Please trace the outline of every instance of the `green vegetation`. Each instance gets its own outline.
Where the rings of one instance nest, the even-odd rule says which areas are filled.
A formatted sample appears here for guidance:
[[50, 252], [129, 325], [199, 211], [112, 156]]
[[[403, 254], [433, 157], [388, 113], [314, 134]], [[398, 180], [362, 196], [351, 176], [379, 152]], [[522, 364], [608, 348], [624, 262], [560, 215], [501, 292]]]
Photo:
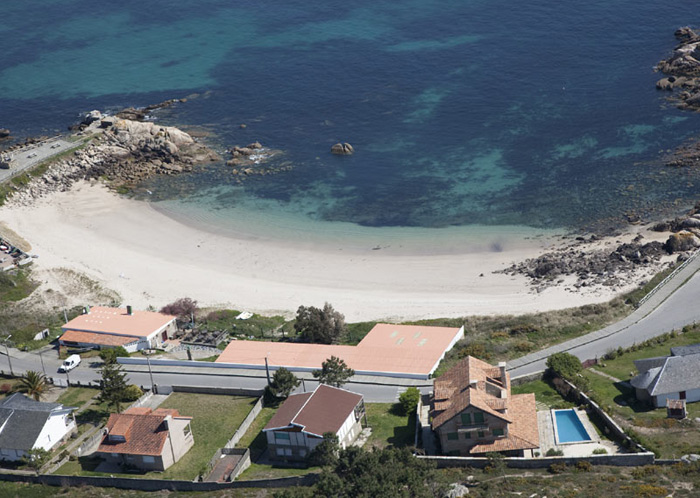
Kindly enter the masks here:
[[18, 390], [37, 401], [40, 401], [48, 389], [48, 382], [46, 377], [43, 373], [30, 370], [20, 377], [19, 382]]
[[275, 371], [268, 389], [272, 395], [278, 398], [286, 399], [294, 389], [300, 385], [301, 381], [292, 372], [285, 368], [281, 367]]
[[518, 316], [478, 317], [469, 317], [453, 319], [440, 319], [411, 322], [412, 324], [457, 327], [465, 326], [465, 335], [446, 356], [436, 371], [434, 376], [439, 376], [465, 356], [470, 355], [492, 363], [499, 361], [506, 361], [523, 355], [599, 329], [620, 319], [633, 311], [632, 305], [626, 302], [625, 297], [620, 297], [604, 303], [548, 312]]
[[102, 379], [99, 398], [101, 402], [106, 403], [109, 407], [113, 407], [117, 412], [121, 412], [122, 404], [128, 401], [129, 397], [127, 391], [126, 373], [123, 370], [122, 365], [114, 363], [105, 363], [101, 370]]
[[30, 295], [39, 284], [32, 280], [29, 268], [25, 267], [9, 272], [0, 272], [0, 302], [16, 302]]
[[325, 303], [323, 309], [312, 307], [300, 306], [297, 311], [296, 319], [294, 325], [294, 330], [299, 334], [300, 340], [304, 342], [324, 344], [331, 344], [338, 343], [345, 334], [347, 329], [343, 315], [334, 309], [331, 304]]
[[563, 409], [575, 406], [573, 403], [563, 400], [561, 396], [552, 385], [550, 381], [546, 380], [537, 380], [515, 386], [512, 386], [511, 393], [515, 394], [534, 393], [536, 398], [536, 402], [546, 405], [551, 409]]
[[662, 281], [676, 269], [676, 265], [672, 265], [658, 273], [647, 283], [641, 286], [637, 289], [629, 293], [625, 297], [627, 303], [635, 307], [637, 307], [642, 298], [643, 298], [650, 292]]
[[289, 335], [290, 331], [294, 334], [292, 327], [292, 322], [287, 322], [283, 316], [274, 316], [270, 317], [254, 314], [251, 318], [244, 320], [235, 319], [241, 312], [237, 310], [219, 310], [210, 312], [204, 316], [197, 319], [197, 326], [203, 329], [221, 331], [227, 331], [231, 334], [247, 338], [251, 336], [257, 339], [271, 339], [276, 338], [280, 335]]
[[559, 352], [551, 355], [547, 360], [546, 365], [552, 374], [563, 378], [570, 381], [574, 380], [577, 374], [581, 372], [582, 368], [580, 360], [575, 356], [566, 352]]
[[56, 401], [66, 406], [80, 408], [99, 394], [99, 390], [91, 388], [75, 387], [68, 387]]
[[323, 362], [320, 370], [313, 370], [312, 375], [321, 383], [340, 388], [355, 374], [354, 370], [348, 367], [344, 360], [332, 355], [330, 358]]
[[418, 404], [420, 400], [421, 395], [419, 390], [415, 387], [409, 387], [404, 392], [400, 394], [399, 398], [399, 402], [402, 408], [404, 414], [409, 414], [415, 411]]
[[276, 413], [277, 408], [269, 407], [263, 407], [263, 408], [236, 446], [240, 448], [249, 448], [251, 452], [251, 461], [255, 461], [263, 453], [267, 446], [265, 434], [261, 431]]
[[129, 354], [124, 347], [118, 345], [118, 347], [102, 349], [99, 353], [99, 357], [106, 363], [116, 363], [118, 357], [129, 357]]
[[395, 447], [400, 448], [414, 445], [415, 431], [415, 412], [408, 415], [402, 414], [402, 408], [400, 404], [386, 403], [366, 403], [365, 406], [367, 417], [367, 421], [372, 430], [371, 435], [366, 444], [366, 448], [373, 448]]

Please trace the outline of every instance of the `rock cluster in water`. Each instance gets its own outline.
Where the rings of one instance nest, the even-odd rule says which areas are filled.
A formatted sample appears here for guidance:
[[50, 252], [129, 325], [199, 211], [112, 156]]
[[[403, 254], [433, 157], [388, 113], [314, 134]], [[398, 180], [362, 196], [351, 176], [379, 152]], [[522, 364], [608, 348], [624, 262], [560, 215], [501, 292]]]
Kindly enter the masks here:
[[57, 161], [51, 164], [43, 176], [34, 180], [11, 198], [14, 203], [25, 204], [48, 193], [59, 190], [67, 190], [75, 181], [83, 179], [106, 179], [113, 188], [131, 187], [145, 179], [155, 175], [164, 174], [169, 175], [191, 170], [195, 164], [218, 160], [218, 156], [207, 147], [198, 143], [188, 134], [174, 127], [164, 127], [151, 122], [142, 122], [103, 116], [97, 112], [90, 112], [83, 122], [90, 121], [82, 133], [95, 135], [85, 148], [77, 150], [70, 158]]
[[289, 162], [285, 162], [271, 166], [266, 165], [272, 160], [282, 155], [282, 150], [265, 148], [261, 143], [256, 141], [243, 147], [239, 146], [235, 146], [228, 151], [232, 157], [225, 163], [229, 166], [235, 166], [231, 171], [236, 177], [239, 183], [246, 177], [258, 175], [262, 176], [269, 175], [291, 170], [293, 165]]
[[658, 62], [657, 69], [667, 76], [658, 81], [656, 85], [658, 89], [671, 91], [678, 90], [674, 94], [678, 107], [693, 110], [700, 110], [700, 36], [688, 27], [679, 28], [674, 34], [680, 43], [674, 50], [670, 58]]
[[331, 153], [338, 155], [350, 155], [354, 153], [354, 148], [348, 143], [335, 143], [331, 148]]

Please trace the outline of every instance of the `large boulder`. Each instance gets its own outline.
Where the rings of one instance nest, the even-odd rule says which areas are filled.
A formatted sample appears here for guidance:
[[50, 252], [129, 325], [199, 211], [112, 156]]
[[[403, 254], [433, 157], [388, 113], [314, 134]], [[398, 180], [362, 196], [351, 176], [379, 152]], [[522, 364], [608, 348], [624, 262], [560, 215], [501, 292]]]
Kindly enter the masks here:
[[0, 129], [0, 139], [9, 137], [11, 133], [9, 129], [1, 128]]
[[348, 143], [335, 143], [331, 148], [331, 153], [338, 155], [350, 155], [354, 153], [354, 148]]
[[664, 245], [664, 249], [670, 254], [679, 252], [683, 252], [697, 248], [700, 244], [694, 234], [687, 231], [679, 231], [681, 232], [671, 234]]

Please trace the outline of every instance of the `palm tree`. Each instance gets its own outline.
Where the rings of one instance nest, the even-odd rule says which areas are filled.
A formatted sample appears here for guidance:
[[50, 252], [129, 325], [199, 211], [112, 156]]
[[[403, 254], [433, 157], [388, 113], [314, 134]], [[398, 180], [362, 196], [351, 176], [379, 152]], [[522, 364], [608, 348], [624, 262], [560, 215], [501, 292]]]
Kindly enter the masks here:
[[19, 380], [20, 386], [19, 391], [23, 392], [32, 397], [38, 402], [47, 389], [48, 385], [45, 375], [39, 372], [33, 371], [27, 371]]

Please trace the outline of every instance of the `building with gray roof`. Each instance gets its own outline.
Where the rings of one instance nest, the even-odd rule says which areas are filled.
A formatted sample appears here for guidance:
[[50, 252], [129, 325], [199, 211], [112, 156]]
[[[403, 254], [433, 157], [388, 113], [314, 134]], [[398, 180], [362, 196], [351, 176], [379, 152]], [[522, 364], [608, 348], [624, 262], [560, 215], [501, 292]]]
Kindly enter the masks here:
[[684, 400], [688, 403], [700, 401], [700, 352], [696, 353], [644, 359], [634, 361], [639, 374], [630, 381], [631, 385], [635, 388], [637, 399], [649, 401], [656, 407], [667, 407], [667, 400]]
[[21, 460], [31, 449], [42, 448], [48, 451], [57, 445], [77, 427], [72, 413], [75, 408], [65, 407], [59, 403], [50, 403], [36, 401], [20, 393], [15, 393], [0, 401], [0, 460]]

